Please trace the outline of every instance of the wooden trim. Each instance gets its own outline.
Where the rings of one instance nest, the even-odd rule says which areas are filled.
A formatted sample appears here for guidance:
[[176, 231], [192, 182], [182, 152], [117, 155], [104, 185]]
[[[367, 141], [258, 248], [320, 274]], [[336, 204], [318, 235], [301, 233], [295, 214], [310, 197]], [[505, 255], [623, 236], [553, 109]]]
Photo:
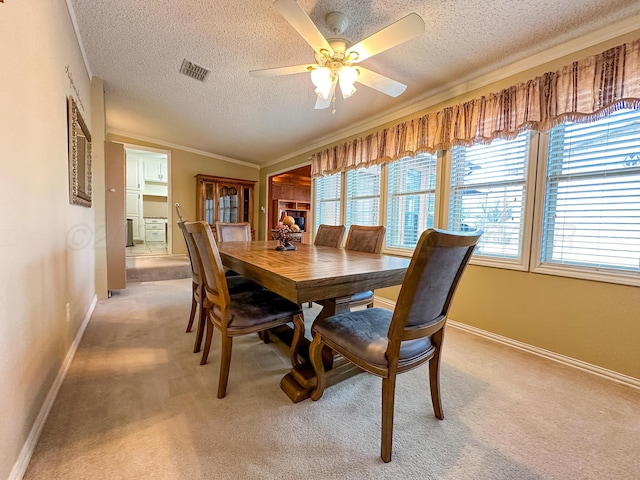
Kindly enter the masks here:
[[250, 186], [254, 186], [258, 181], [251, 180], [234, 178], [213, 176], [204, 174], [198, 174], [195, 176], [199, 182], [205, 181], [218, 182], [223, 182], [227, 183], [227, 182], [246, 185]]

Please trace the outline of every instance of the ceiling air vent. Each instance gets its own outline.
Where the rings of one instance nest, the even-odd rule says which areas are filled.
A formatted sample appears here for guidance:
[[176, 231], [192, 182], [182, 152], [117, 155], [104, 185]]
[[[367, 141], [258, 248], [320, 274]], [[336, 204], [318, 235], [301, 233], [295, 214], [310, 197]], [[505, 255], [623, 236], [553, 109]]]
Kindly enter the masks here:
[[184, 58], [182, 65], [180, 69], [180, 73], [197, 80], [204, 82], [209, 74], [210, 70], [204, 67], [200, 66], [185, 59]]

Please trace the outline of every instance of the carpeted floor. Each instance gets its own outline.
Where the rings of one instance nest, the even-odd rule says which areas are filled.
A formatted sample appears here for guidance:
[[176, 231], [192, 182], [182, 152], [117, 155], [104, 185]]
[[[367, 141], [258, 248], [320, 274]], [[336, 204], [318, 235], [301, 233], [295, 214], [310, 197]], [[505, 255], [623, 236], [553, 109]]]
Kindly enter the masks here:
[[[392, 463], [384, 464], [379, 457], [381, 379], [363, 374], [327, 389], [322, 399], [292, 404], [279, 387], [279, 380], [289, 370], [286, 350], [277, 342], [263, 344], [255, 334], [235, 339], [227, 398], [216, 399], [220, 335], [216, 336], [208, 365], [199, 366], [199, 356], [192, 353], [194, 333], [184, 334], [190, 303], [191, 279], [134, 283], [98, 305], [51, 412], [24, 479], [54, 479], [476, 479], [638, 479], [640, 472], [640, 391], [447, 327], [442, 373], [444, 420], [434, 418], [428, 392], [426, 366], [402, 375], [398, 378]], [[317, 310], [307, 311], [308, 322]]]
[[159, 256], [148, 256], [126, 257], [126, 276], [127, 282], [137, 282], [187, 278], [191, 278], [191, 270], [189, 257], [185, 255], [163, 255]]

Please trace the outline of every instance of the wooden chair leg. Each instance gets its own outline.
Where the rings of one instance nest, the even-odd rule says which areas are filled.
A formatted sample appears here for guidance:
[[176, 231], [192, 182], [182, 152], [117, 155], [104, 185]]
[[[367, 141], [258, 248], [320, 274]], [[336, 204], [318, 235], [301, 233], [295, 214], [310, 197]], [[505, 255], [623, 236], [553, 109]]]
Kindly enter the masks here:
[[310, 361], [316, 374], [317, 382], [315, 389], [311, 393], [310, 398], [314, 401], [316, 401], [322, 397], [326, 384], [324, 364], [322, 358], [323, 345], [321, 336], [320, 334], [316, 334], [309, 348], [309, 353]]
[[219, 380], [217, 396], [219, 398], [225, 398], [226, 392], [229, 374], [233, 338], [223, 335], [222, 340]]
[[200, 305], [200, 311], [198, 325], [197, 329], [196, 336], [193, 353], [197, 353], [201, 350], [202, 342], [203, 337], [206, 323], [207, 311], [205, 306], [202, 302]]
[[302, 363], [298, 355], [298, 349], [300, 340], [304, 337], [305, 328], [304, 319], [302, 314], [293, 316], [293, 322], [294, 326], [293, 337], [290, 348], [290, 356], [292, 364], [294, 367]]
[[197, 303], [195, 295], [195, 290], [197, 286], [196, 284], [193, 284], [192, 289], [192, 300], [190, 316], [186, 330], [186, 333], [191, 332], [197, 308]]
[[265, 344], [269, 344], [271, 341], [268, 330], [264, 330], [259, 332], [258, 331], [258, 336]]
[[203, 365], [207, 363], [211, 345], [214, 328], [213, 322], [207, 317], [207, 328], [206, 335], [205, 344], [202, 355], [200, 365]]
[[396, 379], [396, 375], [390, 373], [388, 378], [383, 378], [382, 383], [382, 424], [381, 447], [381, 457], [383, 461], [387, 463], [391, 461], [392, 449], [393, 427], [394, 405], [394, 400]]
[[432, 342], [435, 346], [435, 351], [434, 355], [429, 362], [429, 376], [431, 396], [435, 416], [439, 419], [444, 419], [440, 393], [440, 378], [439, 371], [441, 354], [442, 350], [443, 330], [438, 331], [432, 337]]

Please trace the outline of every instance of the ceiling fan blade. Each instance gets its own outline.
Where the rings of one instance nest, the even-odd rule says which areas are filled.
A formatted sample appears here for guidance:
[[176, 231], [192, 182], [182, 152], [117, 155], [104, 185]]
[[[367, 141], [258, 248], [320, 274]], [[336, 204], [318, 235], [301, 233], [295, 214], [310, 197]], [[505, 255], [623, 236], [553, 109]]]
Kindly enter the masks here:
[[317, 100], [315, 105], [315, 109], [324, 109], [328, 108], [331, 104], [334, 98], [337, 81], [334, 80], [333, 82], [327, 99], [324, 99], [318, 95]]
[[316, 64], [306, 64], [302, 65], [299, 65], [283, 67], [270, 68], [266, 69], [254, 70], [249, 72], [252, 76], [257, 77], [268, 77], [301, 73], [307, 73], [310, 71], [309, 69], [316, 66]]
[[347, 57], [350, 52], [357, 52], [358, 58], [353, 63], [362, 61], [384, 51], [396, 46], [424, 33], [425, 29], [425, 25], [423, 19], [415, 13], [411, 13], [405, 17], [386, 27], [351, 47], [345, 53]]
[[280, 13], [318, 54], [323, 49], [328, 51], [330, 55], [333, 55], [333, 50], [327, 41], [307, 14], [298, 4], [295, 0], [278, 0], [273, 4]]
[[356, 81], [381, 92], [393, 97], [396, 97], [400, 95], [406, 90], [407, 86], [399, 82], [357, 65], [357, 70], [359, 71], [359, 75]]

